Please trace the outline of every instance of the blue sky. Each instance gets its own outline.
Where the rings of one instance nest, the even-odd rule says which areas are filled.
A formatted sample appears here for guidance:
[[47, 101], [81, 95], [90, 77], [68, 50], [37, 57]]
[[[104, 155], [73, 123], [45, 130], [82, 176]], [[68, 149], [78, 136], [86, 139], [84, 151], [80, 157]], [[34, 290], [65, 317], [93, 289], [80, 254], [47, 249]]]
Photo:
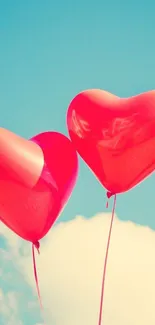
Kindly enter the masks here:
[[[37, 133], [48, 130], [57, 130], [67, 135], [66, 122], [66, 110], [73, 97], [82, 90], [90, 88], [101, 88], [114, 93], [119, 96], [126, 97], [155, 88], [154, 84], [155, 68], [155, 62], [154, 58], [155, 48], [154, 36], [155, 26], [154, 14], [155, 6], [153, 1], [132, 1], [127, 2], [121, 1], [74, 1], [68, 0], [64, 1], [32, 0], [22, 1], [0, 0], [0, 107], [1, 125], [27, 138]], [[80, 159], [79, 178], [73, 194], [68, 204], [59, 220], [69, 220], [79, 214], [89, 218], [98, 212], [105, 211], [105, 191]], [[155, 208], [154, 191], [155, 177], [151, 176], [136, 188], [128, 193], [120, 195], [117, 202], [117, 214], [120, 219], [133, 221], [142, 225], [146, 225], [155, 229]], [[20, 315], [24, 325], [30, 324], [30, 320]], [[0, 268], [3, 268], [3, 258], [0, 263]], [[2, 246], [4, 246], [3, 240], [1, 240]]]

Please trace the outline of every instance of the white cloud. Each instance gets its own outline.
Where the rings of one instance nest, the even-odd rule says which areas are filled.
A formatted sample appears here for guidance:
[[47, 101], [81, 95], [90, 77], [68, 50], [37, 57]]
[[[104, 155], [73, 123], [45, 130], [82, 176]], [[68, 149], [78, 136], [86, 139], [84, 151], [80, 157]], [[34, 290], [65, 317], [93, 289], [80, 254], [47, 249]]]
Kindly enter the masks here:
[[0, 290], [0, 313], [1, 317], [4, 316], [9, 315], [9, 309], [5, 302], [5, 296], [1, 288]]
[[[41, 246], [41, 254], [37, 260], [39, 272], [39, 278], [44, 307], [48, 322], [45, 324], [56, 325], [97, 325], [100, 295], [101, 280], [105, 250], [110, 220], [110, 214], [100, 214], [93, 218], [88, 220], [78, 217], [72, 221], [55, 226]], [[104, 307], [103, 310], [103, 325], [155, 325], [155, 314], [154, 310], [155, 300], [155, 260], [154, 256], [155, 242], [155, 233], [148, 228], [135, 225], [129, 222], [122, 222], [115, 218], [109, 255], [106, 280]], [[20, 260], [24, 265], [23, 269], [29, 283], [34, 287], [34, 282], [31, 261], [28, 257]]]
[[1, 288], [0, 291], [0, 310], [1, 320], [1, 324], [12, 325], [23, 325], [18, 316], [17, 301], [16, 296], [16, 292], [10, 292], [6, 294], [5, 295]]
[[17, 292], [13, 292], [9, 291], [6, 295], [8, 303], [9, 308], [16, 314], [18, 313], [18, 306], [17, 299], [19, 298], [17, 294], [15, 293]]
[[18, 265], [19, 253], [21, 250], [21, 243], [23, 246], [23, 241], [18, 238], [19, 244], [17, 247], [17, 239], [12, 238], [16, 236], [4, 228], [1, 223], [1, 232], [3, 228], [4, 230], [3, 235], [1, 235], [0, 240], [0, 277], [0, 325], [33, 325], [41, 319], [37, 313], [39, 308], [34, 305], [29, 311], [28, 302], [33, 299], [32, 292], [31, 288], [28, 287], [27, 282], [25, 283], [23, 275]]

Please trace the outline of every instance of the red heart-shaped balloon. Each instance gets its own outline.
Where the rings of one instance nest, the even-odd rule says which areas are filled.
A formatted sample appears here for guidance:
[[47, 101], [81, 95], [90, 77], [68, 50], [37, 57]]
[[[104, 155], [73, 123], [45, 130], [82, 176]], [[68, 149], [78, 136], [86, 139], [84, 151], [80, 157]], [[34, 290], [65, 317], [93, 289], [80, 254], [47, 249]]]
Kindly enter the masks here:
[[88, 90], [79, 94], [74, 98], [69, 107], [67, 117], [67, 123], [70, 137], [80, 155], [94, 173], [105, 188], [113, 194], [120, 193], [128, 190], [140, 182], [152, 172], [155, 168], [155, 91], [151, 91], [129, 98], [121, 98], [102, 90]]
[[39, 134], [30, 140], [26, 140], [5, 129], [0, 128], [0, 218], [9, 228], [24, 239], [33, 242], [34, 244], [44, 236], [45, 236], [57, 218], [70, 197], [72, 191], [76, 181], [78, 168], [78, 164], [77, 155], [72, 143], [67, 137], [57, 132], [47, 132]]

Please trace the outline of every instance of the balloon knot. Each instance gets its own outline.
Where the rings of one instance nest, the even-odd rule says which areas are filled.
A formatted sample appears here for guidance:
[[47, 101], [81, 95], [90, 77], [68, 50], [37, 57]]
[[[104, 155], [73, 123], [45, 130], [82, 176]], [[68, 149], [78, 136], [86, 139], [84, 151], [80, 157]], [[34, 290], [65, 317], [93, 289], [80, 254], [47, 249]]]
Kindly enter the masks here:
[[38, 252], [38, 254], [40, 254], [40, 250], [38, 249], [40, 249], [40, 245], [39, 241], [34, 242], [33, 244], [37, 250]]
[[110, 199], [114, 194], [115, 196], [115, 194], [109, 191], [107, 191], [107, 198]]

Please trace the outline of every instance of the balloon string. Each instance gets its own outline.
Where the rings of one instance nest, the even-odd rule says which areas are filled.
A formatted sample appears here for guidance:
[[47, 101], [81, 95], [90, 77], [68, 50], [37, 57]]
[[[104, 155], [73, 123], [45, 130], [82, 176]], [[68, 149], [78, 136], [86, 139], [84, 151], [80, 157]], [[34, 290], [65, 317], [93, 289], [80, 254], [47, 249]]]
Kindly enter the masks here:
[[108, 239], [107, 243], [105, 259], [104, 264], [103, 274], [102, 281], [101, 294], [100, 303], [99, 316], [98, 325], [101, 325], [102, 323], [102, 319], [103, 303], [104, 296], [105, 282], [106, 272], [108, 256], [109, 249], [111, 236], [113, 223], [114, 219], [116, 203], [116, 193], [114, 196], [114, 200], [112, 212], [111, 221], [109, 231]]
[[32, 252], [33, 260], [34, 274], [35, 280], [37, 291], [39, 302], [41, 311], [43, 314], [43, 308], [41, 296], [39, 286], [39, 284], [37, 272], [36, 262], [34, 249], [36, 248], [38, 252], [38, 254], [40, 254], [39, 249], [39, 243], [35, 243], [37, 244], [32, 244]]

